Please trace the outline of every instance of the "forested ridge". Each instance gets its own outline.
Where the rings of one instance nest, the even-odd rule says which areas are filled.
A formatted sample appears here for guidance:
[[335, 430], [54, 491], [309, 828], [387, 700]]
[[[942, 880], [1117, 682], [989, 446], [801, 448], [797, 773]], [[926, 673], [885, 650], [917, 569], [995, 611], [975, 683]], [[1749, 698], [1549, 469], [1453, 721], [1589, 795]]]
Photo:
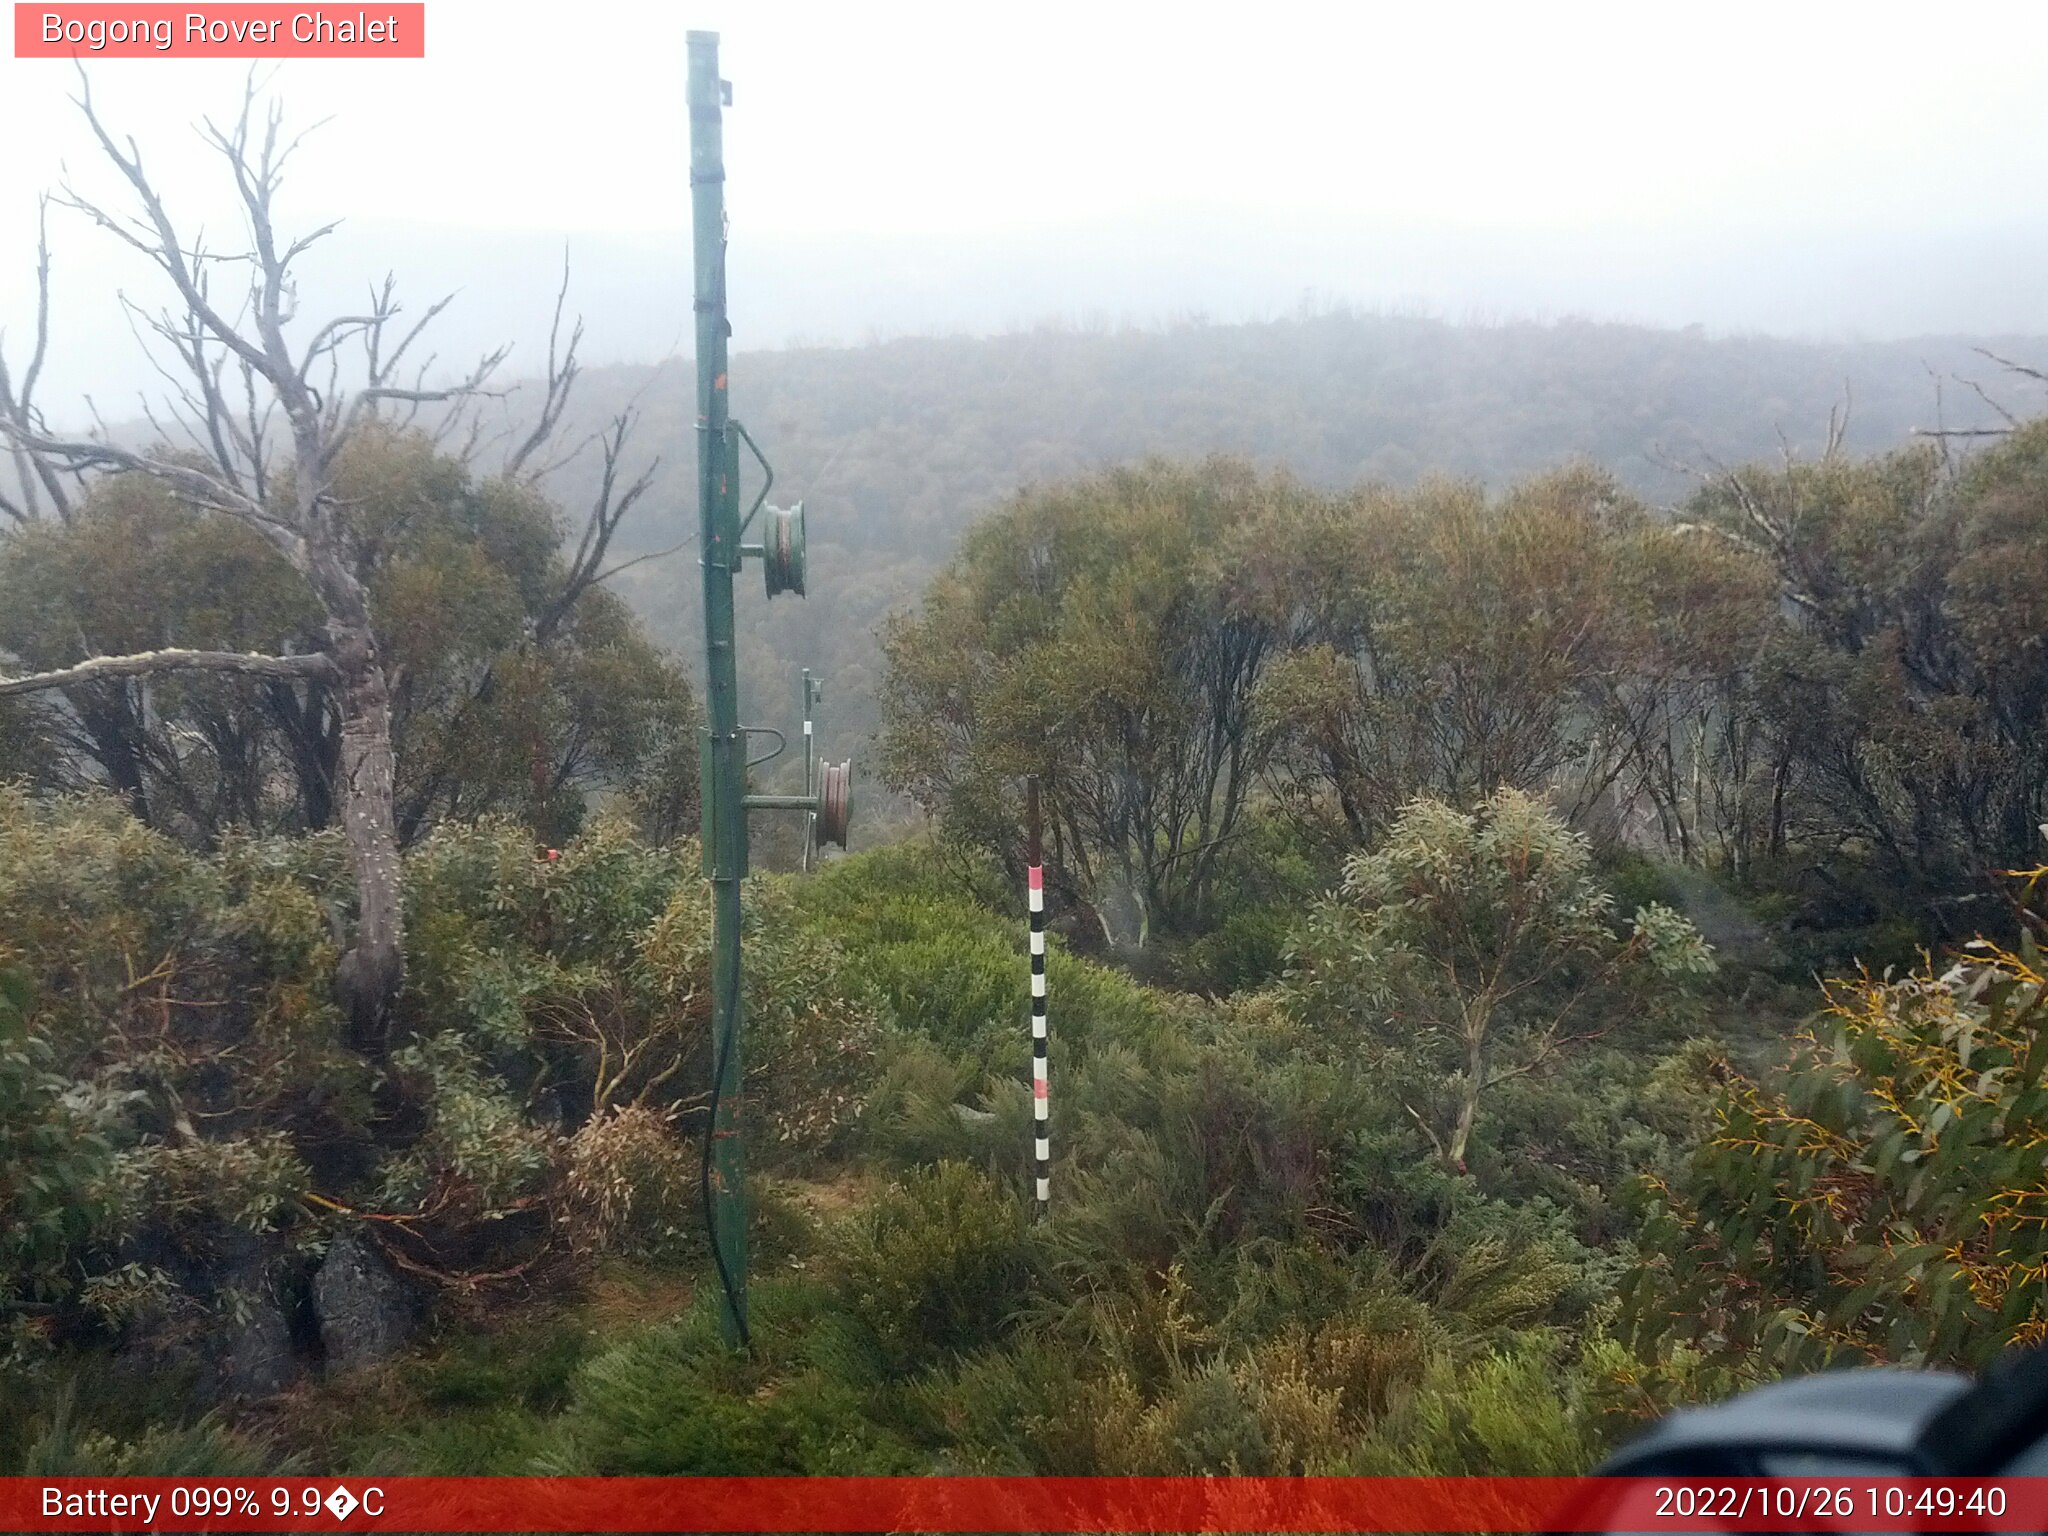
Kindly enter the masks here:
[[[1819, 451], [1837, 418], [1851, 452], [1890, 448], [1918, 430], [2002, 425], [1968, 380], [2023, 415], [2040, 387], [1985, 356], [2037, 362], [2042, 348], [2025, 337], [1933, 337], [1908, 342], [1820, 342], [1673, 331], [1594, 321], [1486, 324], [1330, 310], [1259, 323], [1087, 329], [1060, 327], [990, 338], [902, 338], [862, 347], [738, 353], [734, 366], [734, 411], [772, 452], [778, 502], [804, 497], [821, 578], [807, 604], [754, 612], [745, 679], [765, 718], [785, 708], [791, 668], [830, 660], [838, 724], [860, 739], [874, 726], [875, 628], [886, 611], [912, 600], [976, 517], [1019, 488], [1149, 456], [1239, 455], [1329, 488], [1377, 480], [1402, 488], [1430, 475], [1474, 478], [1494, 488], [1583, 457], [1656, 506], [1682, 502], [1714, 468]], [[690, 381], [685, 361], [654, 368], [591, 368], [580, 383], [571, 419], [593, 425], [637, 400], [642, 448], [665, 456], [643, 510], [621, 534], [637, 554], [669, 549], [691, 534]], [[695, 641], [695, 562], [685, 553], [628, 572], [620, 585], [660, 639], [687, 652]], [[567, 469], [559, 485], [571, 505], [589, 489], [594, 469], [584, 463]]]

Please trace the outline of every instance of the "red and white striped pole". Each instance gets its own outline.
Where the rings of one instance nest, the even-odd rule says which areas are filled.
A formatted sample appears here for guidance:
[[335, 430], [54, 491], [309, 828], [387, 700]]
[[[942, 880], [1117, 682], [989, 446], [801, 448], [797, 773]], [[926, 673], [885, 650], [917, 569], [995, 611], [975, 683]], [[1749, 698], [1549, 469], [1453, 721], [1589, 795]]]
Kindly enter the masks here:
[[1029, 924], [1034, 1131], [1035, 1191], [1038, 1214], [1043, 1215], [1049, 1207], [1049, 1111], [1046, 946], [1044, 926], [1044, 887], [1041, 846], [1039, 788], [1035, 777], [1027, 785], [1027, 888]]

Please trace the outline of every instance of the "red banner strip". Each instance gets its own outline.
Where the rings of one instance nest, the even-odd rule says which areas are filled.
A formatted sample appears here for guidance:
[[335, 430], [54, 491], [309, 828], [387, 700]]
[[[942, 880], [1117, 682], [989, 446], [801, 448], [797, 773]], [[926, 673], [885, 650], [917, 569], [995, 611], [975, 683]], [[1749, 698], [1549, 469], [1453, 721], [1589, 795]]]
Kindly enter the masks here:
[[266, 3], [196, 4], [21, 3], [14, 4], [14, 53], [16, 58], [425, 58], [425, 3], [372, 0], [366, 5], [301, 5]]
[[18, 1532], [357, 1532], [993, 1533], [1706, 1531], [1765, 1532], [2041, 1531], [2048, 1528], [2048, 1479], [1065, 1478], [340, 1478], [336, 1479], [0, 1478], [0, 1529]]

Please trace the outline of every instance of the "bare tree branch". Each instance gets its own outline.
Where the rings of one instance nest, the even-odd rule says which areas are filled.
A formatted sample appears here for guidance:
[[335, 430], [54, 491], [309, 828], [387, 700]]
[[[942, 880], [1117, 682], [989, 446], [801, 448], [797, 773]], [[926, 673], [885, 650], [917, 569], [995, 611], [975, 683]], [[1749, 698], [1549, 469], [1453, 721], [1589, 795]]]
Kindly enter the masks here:
[[1853, 409], [1853, 397], [1851, 381], [1845, 378], [1843, 396], [1839, 409], [1831, 405], [1829, 415], [1826, 442], [1821, 458], [1824, 462], [1833, 460], [1840, 452], [1845, 441]]
[[627, 513], [649, 490], [660, 461], [654, 458], [622, 492], [618, 487], [626, 444], [639, 417], [631, 408], [617, 417], [602, 439], [603, 462], [599, 488], [561, 592], [535, 623], [535, 636], [544, 643], [589, 589], [616, 572], [604, 570], [604, 561], [611, 541]]
[[1973, 379], [1963, 378], [1960, 380], [1977, 395], [1981, 402], [1993, 411], [2011, 428], [2018, 428], [2021, 424], [2020, 420], [1991, 396], [1982, 386]]
[[108, 678], [145, 676], [184, 671], [202, 671], [274, 678], [311, 679], [332, 682], [339, 676], [334, 663], [324, 655], [271, 656], [251, 653], [166, 649], [129, 655], [96, 657], [71, 667], [20, 677], [0, 677], [0, 697], [58, 689]]
[[[48, 350], [50, 254], [47, 229], [48, 195], [38, 199], [37, 302], [35, 337], [30, 359], [17, 390], [11, 379], [4, 355], [0, 350], [0, 422], [31, 430], [40, 424], [33, 397]], [[70, 499], [54, 469], [29, 453], [19, 442], [10, 439], [10, 451], [21, 486], [22, 504], [0, 501], [0, 509], [21, 524], [40, 517], [38, 485], [49, 498], [60, 521], [68, 519], [71, 509]]]
[[682, 540], [663, 549], [649, 552], [622, 561], [598, 573], [588, 585], [601, 585], [616, 576], [640, 564], [666, 558], [678, 553], [696, 542], [698, 535], [694, 530]]
[[1978, 347], [1973, 349], [1983, 356], [2012, 372], [2041, 383], [2048, 383], [2048, 372], [2005, 358], [1983, 347]]
[[[211, 305], [195, 270], [206, 258], [187, 249], [142, 165], [139, 147], [130, 136], [126, 155], [99, 118], [92, 101], [89, 79], [81, 64], [79, 68], [80, 90], [75, 100], [103, 150], [134, 190], [145, 212], [145, 219], [120, 220], [67, 187], [59, 202], [79, 212], [153, 261], [170, 279], [194, 314], [224, 343], [269, 377], [273, 361]], [[268, 225], [268, 188], [262, 198], [248, 207], [258, 225]], [[249, 178], [246, 165], [235, 163], [236, 179], [248, 197]], [[243, 122], [245, 128], [251, 100], [245, 96]]]
[[[565, 409], [580, 369], [578, 351], [583, 335], [583, 321], [578, 317], [558, 365], [558, 340], [570, 279], [568, 251], [565, 244], [562, 281], [556, 298], [549, 336], [547, 364], [541, 408], [533, 428], [510, 455], [503, 471], [508, 478], [517, 478], [530, 456], [551, 439]], [[551, 466], [544, 466], [536, 475], [544, 475]]]
[[305, 542], [289, 520], [270, 511], [222, 475], [202, 470], [187, 462], [124, 449], [100, 439], [58, 439], [22, 429], [11, 421], [0, 420], [0, 435], [36, 454], [63, 461], [67, 466], [137, 473], [159, 480], [200, 505], [235, 515], [253, 523], [299, 567], [303, 557], [295, 551]]

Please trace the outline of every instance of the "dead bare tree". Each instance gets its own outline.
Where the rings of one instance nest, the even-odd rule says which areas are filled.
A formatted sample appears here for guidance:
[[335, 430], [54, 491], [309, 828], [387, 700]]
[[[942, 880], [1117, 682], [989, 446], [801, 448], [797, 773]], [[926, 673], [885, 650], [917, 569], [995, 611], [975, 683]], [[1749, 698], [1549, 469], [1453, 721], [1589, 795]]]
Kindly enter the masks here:
[[[1937, 424], [1934, 428], [1914, 428], [1911, 435], [1937, 441], [1946, 457], [1951, 442], [1962, 441], [1967, 448], [1970, 440], [2003, 438], [2023, 427], [2023, 420], [1975, 380], [1956, 373], [1955, 378], [1973, 393], [1983, 405], [2000, 419], [2001, 425], [1949, 428], [1942, 416], [1941, 379], [1935, 377]], [[2033, 385], [2048, 384], [2048, 372], [2008, 358], [1983, 347], [1975, 347], [1976, 352], [2018, 379]]]
[[35, 392], [49, 346], [49, 288], [48, 197], [39, 200], [37, 262], [38, 296], [34, 337], [26, 368], [18, 383], [9, 371], [4, 353], [0, 350], [0, 429], [14, 428], [7, 433], [10, 455], [18, 484], [18, 499], [0, 493], [0, 514], [21, 525], [42, 516], [45, 497], [53, 514], [61, 519], [70, 516], [71, 497], [56, 464], [48, 458], [31, 454], [22, 441], [22, 435], [39, 431], [43, 422], [35, 404]]
[[[144, 402], [157, 443], [145, 451], [118, 445], [104, 429], [83, 438], [51, 432], [33, 394], [48, 343], [49, 244], [39, 240], [40, 298], [33, 355], [18, 384], [0, 362], [0, 425], [21, 487], [20, 500], [0, 500], [0, 513], [22, 524], [50, 510], [68, 519], [79, 483], [94, 473], [147, 475], [197, 505], [237, 519], [261, 534], [304, 579], [323, 612], [320, 644], [313, 654], [274, 656], [172, 649], [87, 660], [73, 667], [0, 680], [0, 695], [42, 692], [107, 678], [201, 670], [320, 685], [332, 694], [339, 723], [334, 799], [357, 892], [356, 927], [335, 979], [359, 1046], [380, 1048], [404, 980], [400, 870], [394, 820], [390, 681], [372, 623], [362, 551], [333, 484], [333, 470], [351, 439], [387, 407], [407, 422], [423, 407], [442, 406], [436, 441], [462, 429], [468, 404], [482, 398], [508, 349], [495, 350], [455, 384], [430, 384], [431, 359], [409, 364], [416, 342], [450, 300], [443, 298], [406, 326], [391, 278], [372, 289], [365, 309], [300, 327], [294, 263], [337, 226], [332, 222], [289, 241], [279, 234], [274, 207], [287, 164], [305, 135], [285, 139], [280, 106], [260, 110], [253, 76], [231, 125], [202, 124], [202, 136], [226, 163], [247, 226], [247, 248], [218, 253], [179, 230], [132, 137], [118, 140], [102, 122], [81, 69], [76, 103], [134, 202], [121, 212], [65, 186], [53, 200], [144, 256], [169, 286], [165, 306], [150, 312], [122, 296], [139, 339], [169, 389], [166, 417]], [[601, 435], [607, 471], [559, 612], [604, 574], [599, 563], [621, 516], [646, 489], [645, 476], [621, 488], [617, 465], [629, 421]], [[558, 295], [540, 422], [512, 453], [505, 473], [531, 480], [529, 465], [559, 423], [575, 373], [579, 324], [559, 352], [562, 300]], [[246, 288], [226, 304], [215, 293], [218, 274], [245, 272]], [[473, 414], [464, 460], [478, 448]]]

